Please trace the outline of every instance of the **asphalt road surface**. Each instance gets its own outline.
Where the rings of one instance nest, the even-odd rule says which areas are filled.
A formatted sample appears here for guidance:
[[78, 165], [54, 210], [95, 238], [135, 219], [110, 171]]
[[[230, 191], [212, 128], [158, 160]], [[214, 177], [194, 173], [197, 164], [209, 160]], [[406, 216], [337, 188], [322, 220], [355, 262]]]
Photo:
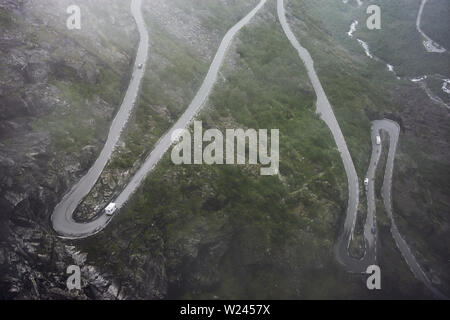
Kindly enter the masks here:
[[[277, 0], [278, 16], [284, 32], [304, 63], [317, 97], [317, 112], [330, 129], [342, 159], [347, 177], [349, 195], [344, 230], [336, 246], [337, 259], [352, 272], [364, 272], [369, 265], [376, 263], [376, 214], [374, 184], [375, 174], [381, 152], [381, 145], [376, 145], [376, 137], [382, 129], [390, 135], [390, 144], [382, 190], [384, 205], [391, 222], [391, 232], [399, 250], [416, 278], [423, 282], [437, 297], [446, 298], [433, 285], [418, 263], [404, 239], [400, 235], [393, 216], [391, 199], [392, 181], [395, 154], [400, 130], [398, 124], [389, 120], [374, 121], [372, 127], [372, 154], [368, 171], [367, 201], [368, 209], [364, 230], [365, 246], [364, 258], [358, 260], [350, 256], [348, 250], [355, 228], [359, 198], [359, 184], [357, 174], [345, 140], [332, 108], [314, 68], [314, 62], [308, 51], [300, 45], [287, 22], [283, 0]], [[131, 11], [139, 29], [140, 39], [132, 78], [122, 104], [112, 123], [107, 140], [97, 160], [87, 173], [63, 198], [55, 208], [51, 218], [54, 230], [62, 237], [74, 239], [87, 237], [101, 231], [112, 219], [105, 214], [88, 223], [80, 223], [73, 220], [73, 213], [79, 204], [90, 191], [100, 176], [116, 145], [137, 98], [147, 59], [149, 38], [146, 25], [141, 12], [141, 0], [131, 0]], [[218, 73], [226, 53], [236, 33], [244, 27], [264, 5], [267, 0], [261, 0], [256, 7], [228, 31], [220, 45], [202, 85], [191, 103], [177, 122], [158, 142], [143, 164], [114, 202], [119, 209], [136, 190], [148, 174], [172, 145], [172, 134], [178, 129], [187, 128], [206, 101], [216, 81]], [[138, 64], [143, 64], [143, 68], [138, 68]], [[420, 13], [417, 24], [420, 24]], [[424, 0], [421, 7], [423, 11]]]
[[[122, 105], [111, 126], [107, 141], [99, 157], [84, 177], [65, 195], [60, 203], [55, 208], [51, 218], [54, 230], [62, 237], [72, 239], [84, 238], [99, 232], [105, 228], [112, 218], [104, 213], [96, 219], [88, 223], [79, 223], [73, 219], [73, 213], [80, 203], [93, 187], [100, 176], [117, 143], [138, 95], [140, 85], [145, 69], [148, 52], [148, 34], [145, 22], [142, 16], [141, 7], [141, 0], [132, 0], [131, 10], [141, 36], [132, 78]], [[228, 49], [236, 33], [244, 27], [265, 4], [267, 0], [261, 0], [256, 7], [226, 33], [220, 45], [202, 85], [191, 103], [176, 123], [157, 143], [152, 151], [124, 189], [114, 201], [119, 209], [136, 190], [148, 174], [155, 166], [172, 144], [171, 137], [175, 130], [187, 128], [193, 119], [204, 104], [216, 81], [218, 73]], [[140, 63], [145, 65], [141, 68], [137, 68]]]
[[[96, 160], [94, 164], [84, 176], [71, 189], [56, 206], [51, 217], [52, 224], [55, 231], [61, 236], [67, 238], [82, 238], [93, 234], [101, 230], [109, 221], [110, 217], [103, 215], [91, 222], [87, 223], [79, 223], [73, 220], [73, 213], [79, 204], [90, 191], [93, 187], [100, 176], [112, 153], [128, 120], [130, 113], [133, 108], [138, 96], [141, 81], [144, 75], [148, 55], [149, 37], [146, 25], [141, 10], [141, 0], [132, 0], [131, 5], [131, 11], [137, 25], [140, 36], [140, 40], [135, 61], [133, 74], [121, 106], [112, 123], [110, 129], [106, 142], [99, 156]], [[142, 68], [137, 67], [141, 64], [143, 64]]]
[[429, 37], [425, 33], [421, 28], [421, 21], [424, 8], [428, 0], [422, 0], [417, 17], [416, 22], [416, 27], [418, 32], [422, 35], [425, 40], [427, 44], [425, 46], [428, 52], [432, 52], [441, 53], [446, 52], [446, 49], [444, 48], [440, 45], [435, 42]]
[[362, 259], [354, 259], [349, 253], [349, 247], [353, 237], [359, 200], [359, 186], [357, 174], [345, 140], [328, 99], [314, 68], [314, 63], [308, 51], [304, 48], [300, 44], [287, 23], [284, 5], [284, 0], [277, 0], [278, 16], [283, 29], [292, 46], [296, 49], [306, 68], [317, 97], [317, 111], [331, 131], [343, 162], [347, 177], [349, 195], [344, 229], [335, 246], [336, 256], [339, 262], [344, 265], [349, 272], [360, 273], [365, 272], [368, 266], [376, 263], [377, 252], [376, 248], [377, 238], [375, 192], [374, 191], [376, 169], [380, 158], [382, 145], [376, 143], [376, 138], [382, 130], [386, 131], [390, 137], [389, 151], [382, 188], [382, 192], [385, 209], [391, 221], [391, 233], [398, 248], [413, 274], [438, 298], [447, 298], [433, 286], [431, 282], [418, 263], [406, 242], [401, 236], [396, 225], [392, 211], [392, 180], [394, 165], [394, 161], [400, 130], [399, 125], [395, 122], [387, 119], [373, 121], [371, 134], [372, 146], [372, 153], [367, 174], [369, 181], [366, 194], [368, 209], [364, 229], [365, 252]]

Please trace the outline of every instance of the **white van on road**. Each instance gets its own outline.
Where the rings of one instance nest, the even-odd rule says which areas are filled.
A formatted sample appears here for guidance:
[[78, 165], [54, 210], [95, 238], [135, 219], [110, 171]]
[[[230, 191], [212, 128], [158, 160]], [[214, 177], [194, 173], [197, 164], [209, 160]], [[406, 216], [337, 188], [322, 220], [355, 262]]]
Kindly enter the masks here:
[[105, 209], [105, 211], [106, 215], [111, 216], [116, 211], [117, 207], [115, 203], [110, 203], [110, 205], [109, 203]]

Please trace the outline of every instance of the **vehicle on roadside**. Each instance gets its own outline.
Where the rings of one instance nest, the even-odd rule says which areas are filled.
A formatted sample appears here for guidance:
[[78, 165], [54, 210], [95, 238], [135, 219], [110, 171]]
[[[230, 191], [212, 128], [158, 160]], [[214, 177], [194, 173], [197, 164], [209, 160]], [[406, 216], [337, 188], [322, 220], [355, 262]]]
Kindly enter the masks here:
[[376, 137], [376, 144], [379, 145], [381, 144], [381, 138], [378, 134]]
[[111, 216], [112, 216], [117, 209], [117, 207], [115, 203], [111, 203], [106, 206], [105, 211], [106, 215]]
[[143, 68], [143, 64], [142, 63], [138, 65], [138, 69], [142, 69]]
[[369, 178], [366, 177], [364, 180], [364, 185], [367, 187], [369, 183]]

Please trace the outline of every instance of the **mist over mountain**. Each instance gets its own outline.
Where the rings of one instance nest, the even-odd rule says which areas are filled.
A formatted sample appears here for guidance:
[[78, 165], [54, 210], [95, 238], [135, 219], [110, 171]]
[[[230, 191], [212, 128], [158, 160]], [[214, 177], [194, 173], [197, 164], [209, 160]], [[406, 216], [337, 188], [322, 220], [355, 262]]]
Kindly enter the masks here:
[[[0, 299], [432, 299], [450, 297], [450, 45], [449, 0], [376, 0], [372, 1], [334, 0], [0, 0]], [[194, 120], [202, 122], [202, 130], [225, 135], [228, 129], [254, 132], [261, 148], [261, 132], [267, 130], [271, 147], [276, 139], [271, 130], [279, 131], [279, 156], [279, 170], [271, 175], [261, 175], [261, 168], [271, 165], [258, 152], [251, 163], [251, 137], [242, 139], [245, 163], [227, 164], [225, 143], [220, 164], [174, 164], [172, 130], [185, 128], [192, 136], [192, 160], [196, 149], [207, 155], [212, 139], [195, 140]], [[373, 264], [381, 269], [381, 290], [368, 290], [364, 269]], [[68, 266], [81, 267], [81, 289], [68, 290]], [[368, 11], [369, 6], [380, 8], [380, 26], [371, 29], [368, 21], [376, 11]]]

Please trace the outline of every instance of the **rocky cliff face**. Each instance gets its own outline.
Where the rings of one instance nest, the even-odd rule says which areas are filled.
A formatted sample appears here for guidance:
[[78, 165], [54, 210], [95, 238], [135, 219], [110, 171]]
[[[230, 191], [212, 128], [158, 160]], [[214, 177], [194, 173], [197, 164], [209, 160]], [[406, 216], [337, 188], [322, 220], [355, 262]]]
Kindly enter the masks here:
[[[88, 137], [85, 143], [70, 147], [70, 136], [75, 128], [89, 128], [95, 132], [112, 117], [120, 99], [120, 90], [111, 94], [106, 88], [122, 88], [127, 82], [129, 67], [133, 60], [134, 48], [138, 40], [134, 22], [128, 10], [128, 3], [121, 1], [110, 1], [102, 7], [95, 1], [78, 1], [82, 11], [82, 30], [71, 31], [66, 28], [66, 8], [71, 4], [67, 1], [46, 0], [42, 1], [0, 1], [0, 4], [0, 244], [0, 298], [40, 299], [57, 298], [112, 298], [117, 296], [109, 280], [105, 279], [90, 282], [82, 292], [71, 293], [66, 290], [66, 267], [77, 262], [73, 250], [54, 235], [49, 225], [49, 218], [54, 206], [60, 197], [91, 164], [100, 148], [106, 132]], [[91, 267], [85, 266], [82, 272], [87, 279], [96, 274]], [[83, 108], [88, 108], [95, 116], [88, 119], [82, 118]], [[58, 141], [60, 148], [54, 148]]]

